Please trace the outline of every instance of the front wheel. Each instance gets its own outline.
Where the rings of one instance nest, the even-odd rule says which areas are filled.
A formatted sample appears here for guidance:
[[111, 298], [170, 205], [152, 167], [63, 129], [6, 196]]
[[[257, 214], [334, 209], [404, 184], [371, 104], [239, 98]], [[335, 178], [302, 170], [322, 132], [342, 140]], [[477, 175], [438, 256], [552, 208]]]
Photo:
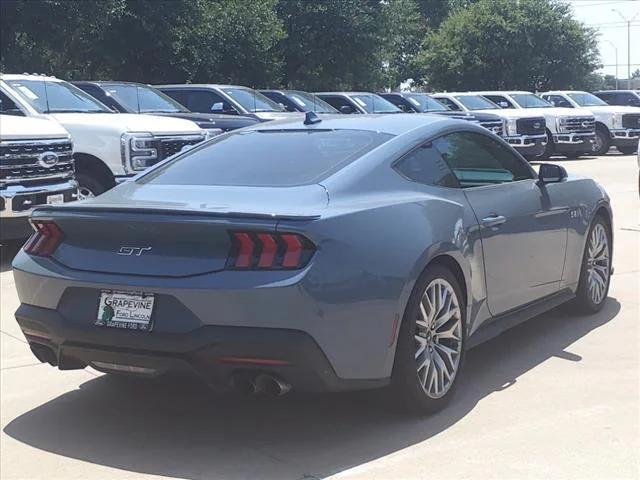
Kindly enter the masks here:
[[546, 133], [547, 139], [544, 150], [537, 158], [537, 160], [546, 161], [551, 157], [554, 152], [555, 144], [554, 146], [553, 138], [552, 134], [548, 131]]
[[608, 294], [611, 272], [611, 235], [608, 224], [600, 214], [594, 220], [589, 231], [582, 261], [580, 277], [576, 297], [572, 303], [575, 310], [581, 313], [596, 313], [602, 309]]
[[599, 156], [604, 155], [609, 151], [610, 147], [610, 138], [608, 132], [601, 128], [598, 128], [595, 133], [595, 138], [592, 144], [592, 153]]
[[88, 198], [92, 198], [104, 192], [109, 188], [91, 174], [78, 172], [76, 175], [76, 179], [79, 185], [78, 190], [78, 199], [83, 200]]
[[442, 409], [452, 397], [463, 361], [465, 348], [466, 307], [458, 281], [450, 271], [442, 266], [436, 265], [425, 270], [417, 282], [406, 309], [399, 334], [392, 377], [391, 388], [394, 398], [407, 410], [420, 413], [433, 413]]
[[638, 148], [637, 146], [616, 146], [617, 150], [621, 153], [625, 155], [631, 155], [637, 152]]

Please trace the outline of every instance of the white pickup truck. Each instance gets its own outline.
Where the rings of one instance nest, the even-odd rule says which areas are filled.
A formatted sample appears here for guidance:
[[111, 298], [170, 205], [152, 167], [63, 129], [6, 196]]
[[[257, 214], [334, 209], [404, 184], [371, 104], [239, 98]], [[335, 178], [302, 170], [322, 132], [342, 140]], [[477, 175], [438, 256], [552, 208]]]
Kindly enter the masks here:
[[484, 92], [476, 92], [495, 103], [502, 108], [518, 111], [527, 111], [534, 112], [545, 117], [547, 132], [547, 146], [541, 158], [546, 159], [555, 153], [564, 155], [568, 158], [576, 158], [582, 155], [592, 153], [595, 136], [595, 118], [589, 110], [577, 109], [558, 108], [530, 92], [522, 91], [486, 91]]
[[117, 183], [178, 152], [187, 147], [205, 140], [207, 133], [190, 120], [149, 115], [115, 113], [103, 104], [70, 83], [51, 77], [32, 75], [0, 75], [0, 91], [7, 106], [12, 108], [12, 114], [43, 118], [57, 121], [70, 133], [74, 144], [74, 156], [76, 163], [76, 179], [80, 185], [79, 194], [81, 198], [97, 195], [112, 187]]
[[594, 115], [596, 123], [596, 135], [593, 147], [593, 153], [597, 155], [603, 155], [607, 153], [611, 146], [615, 146], [622, 154], [632, 154], [637, 151], [640, 134], [640, 107], [610, 105], [591, 93], [580, 91], [550, 91], [539, 94], [542, 98], [559, 107], [586, 109]]
[[545, 152], [547, 138], [545, 126], [545, 118], [541, 113], [522, 110], [515, 111], [502, 109], [497, 105], [479, 94], [471, 92], [449, 92], [432, 94], [431, 96], [453, 110], [474, 113], [488, 113], [496, 115], [503, 119], [505, 126], [502, 137], [508, 143], [528, 160], [536, 159]]
[[[32, 231], [27, 218], [35, 206], [43, 204], [54, 204], [72, 201], [77, 198], [77, 184], [74, 179], [74, 167], [72, 141], [68, 133], [58, 122], [5, 115], [0, 115], [0, 241], [26, 238]], [[6, 102], [2, 101], [3, 108]]]

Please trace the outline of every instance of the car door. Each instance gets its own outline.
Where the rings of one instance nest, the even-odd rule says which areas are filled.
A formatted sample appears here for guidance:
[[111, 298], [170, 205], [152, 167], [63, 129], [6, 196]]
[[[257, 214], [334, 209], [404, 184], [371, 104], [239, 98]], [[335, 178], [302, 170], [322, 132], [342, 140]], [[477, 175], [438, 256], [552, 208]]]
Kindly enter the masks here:
[[495, 316], [557, 292], [562, 278], [565, 255], [569, 217], [569, 209], [562, 196], [563, 190], [549, 185], [538, 185], [535, 173], [521, 157], [488, 135], [472, 132], [456, 132], [436, 139], [433, 143], [455, 174], [478, 220], [482, 241], [489, 311]]

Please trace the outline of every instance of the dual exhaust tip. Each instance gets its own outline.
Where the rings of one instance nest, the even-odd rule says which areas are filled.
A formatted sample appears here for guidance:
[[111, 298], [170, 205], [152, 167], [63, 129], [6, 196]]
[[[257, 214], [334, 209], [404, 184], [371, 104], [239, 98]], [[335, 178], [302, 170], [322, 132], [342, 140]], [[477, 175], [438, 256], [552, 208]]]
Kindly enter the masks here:
[[291, 390], [291, 385], [279, 378], [269, 374], [253, 374], [246, 371], [241, 373], [236, 373], [231, 376], [231, 385], [234, 390], [240, 393], [247, 395], [283, 396]]

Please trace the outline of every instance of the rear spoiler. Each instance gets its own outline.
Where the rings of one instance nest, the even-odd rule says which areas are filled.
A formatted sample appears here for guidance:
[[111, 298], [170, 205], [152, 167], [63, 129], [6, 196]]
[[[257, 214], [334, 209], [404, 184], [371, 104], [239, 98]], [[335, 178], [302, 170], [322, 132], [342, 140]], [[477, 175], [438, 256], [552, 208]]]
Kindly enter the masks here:
[[38, 207], [32, 212], [32, 217], [37, 218], [45, 218], [58, 215], [97, 213], [122, 213], [156, 215], [173, 215], [178, 214], [182, 215], [206, 217], [219, 218], [235, 218], [269, 220], [306, 221], [316, 220], [322, 217], [318, 214], [311, 215], [295, 214], [277, 214], [250, 212], [238, 212], [230, 211], [226, 212], [218, 211], [199, 211], [179, 209], [161, 208], [110, 207], [68, 206], [46, 206]]

